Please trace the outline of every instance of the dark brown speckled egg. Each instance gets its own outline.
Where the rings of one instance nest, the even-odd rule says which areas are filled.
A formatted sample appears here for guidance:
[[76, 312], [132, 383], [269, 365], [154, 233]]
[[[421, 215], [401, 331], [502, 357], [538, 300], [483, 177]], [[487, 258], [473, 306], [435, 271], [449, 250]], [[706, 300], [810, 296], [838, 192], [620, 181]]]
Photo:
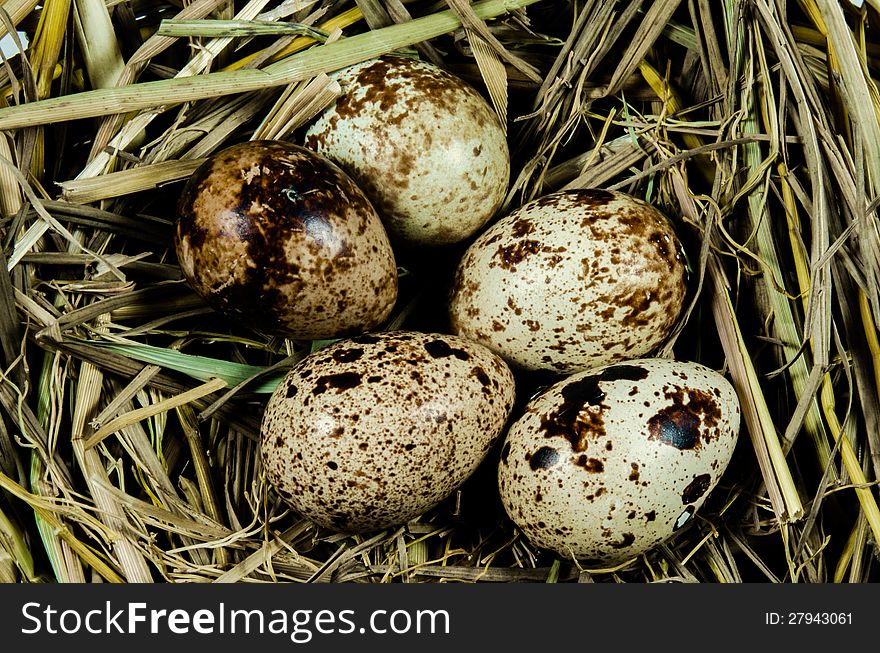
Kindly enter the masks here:
[[721, 374], [697, 363], [660, 359], [640, 359], [576, 374], [550, 387], [526, 406], [525, 413], [511, 426], [502, 449], [498, 472], [500, 493], [507, 513], [534, 545], [553, 550], [566, 559], [576, 558], [592, 565], [613, 565], [633, 558], [664, 542], [690, 521], [724, 473], [736, 445], [741, 413], [735, 390]]
[[464, 81], [429, 63], [392, 55], [354, 65], [333, 75], [343, 87], [343, 95], [318, 117], [305, 136], [305, 145], [331, 158], [351, 174], [376, 206], [393, 240], [404, 245], [440, 245], [462, 241], [483, 226], [501, 205], [507, 189], [510, 169], [509, 153], [504, 127], [484, 98]]
[[669, 335], [680, 314], [686, 294], [686, 267], [679, 241], [669, 220], [651, 205], [623, 193], [586, 189], [555, 193], [526, 204], [487, 229], [472, 243], [459, 265], [451, 297], [450, 316], [454, 332], [489, 347], [513, 365], [528, 370], [542, 370], [568, 374], [610, 363], [651, 354]]
[[359, 532], [403, 524], [441, 502], [472, 474], [502, 433], [514, 400], [514, 379], [504, 361], [476, 343], [452, 336], [399, 331], [363, 335], [328, 345], [300, 362], [289, 372], [269, 400], [261, 427], [261, 451], [270, 484], [297, 512], [323, 526], [340, 532]]
[[391, 312], [397, 295], [396, 265], [387, 235], [372, 205], [352, 180], [332, 162], [308, 149], [277, 141], [253, 141], [229, 147], [209, 158], [190, 178], [179, 201], [176, 240], [177, 255], [183, 274], [195, 291], [217, 310], [258, 330], [297, 339], [326, 339], [364, 332], [382, 323]]

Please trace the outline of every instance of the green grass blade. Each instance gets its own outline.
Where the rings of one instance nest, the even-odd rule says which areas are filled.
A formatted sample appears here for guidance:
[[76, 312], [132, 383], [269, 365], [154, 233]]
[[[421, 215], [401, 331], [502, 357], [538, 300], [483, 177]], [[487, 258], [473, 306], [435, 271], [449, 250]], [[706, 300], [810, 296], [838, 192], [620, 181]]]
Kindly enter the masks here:
[[[264, 373], [268, 368], [220, 360], [201, 356], [185, 354], [178, 351], [137, 343], [114, 343], [103, 341], [91, 341], [87, 343], [142, 362], [153, 364], [176, 371], [203, 382], [216, 378], [224, 379], [231, 388], [257, 375]], [[258, 381], [249, 391], [257, 393], [272, 393], [286, 373], [283, 371], [273, 373], [267, 378]]]

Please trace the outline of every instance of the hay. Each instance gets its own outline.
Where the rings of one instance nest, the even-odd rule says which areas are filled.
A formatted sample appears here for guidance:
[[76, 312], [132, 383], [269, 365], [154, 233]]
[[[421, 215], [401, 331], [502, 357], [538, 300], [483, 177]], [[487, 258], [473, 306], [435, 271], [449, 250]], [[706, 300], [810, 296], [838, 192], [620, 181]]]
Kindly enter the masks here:
[[[89, 2], [10, 0], [0, 10], [0, 35], [25, 32], [28, 49], [8, 56], [0, 72], [0, 201], [3, 247], [0, 263], [0, 580], [7, 582], [128, 581], [211, 582], [865, 582], [878, 580], [880, 445], [880, 104], [877, 6], [827, 0], [501, 1], [304, 0], [188, 3]], [[285, 370], [322, 344], [269, 338], [218, 318], [182, 281], [171, 246], [174, 201], [183, 181], [207, 155], [235, 141], [291, 137], [340, 92], [326, 72], [400, 48], [442, 64], [479, 88], [507, 123], [514, 164], [505, 211], [556, 189], [598, 186], [631, 192], [680, 217], [692, 267], [692, 300], [665, 352], [725, 370], [739, 391], [745, 424], [734, 462], [696, 519], [665, 546], [612, 569], [587, 569], [532, 547], [504, 516], [494, 488], [494, 453], [474, 477], [442, 505], [401, 528], [355, 536], [326, 531], [288, 511], [266, 485], [256, 443], [262, 406]], [[437, 317], [443, 290], [426, 270], [413, 268], [401, 277], [402, 297], [388, 326], [445, 328]]]

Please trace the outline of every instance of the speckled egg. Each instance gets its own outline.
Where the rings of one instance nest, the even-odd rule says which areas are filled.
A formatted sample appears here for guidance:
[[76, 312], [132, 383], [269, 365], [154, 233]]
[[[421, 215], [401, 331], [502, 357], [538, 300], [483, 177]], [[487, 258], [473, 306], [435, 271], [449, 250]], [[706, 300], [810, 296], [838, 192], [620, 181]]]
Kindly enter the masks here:
[[514, 399], [514, 380], [504, 361], [481, 346], [453, 336], [401, 331], [363, 335], [331, 344], [306, 358], [292, 369], [270, 398], [264, 415], [261, 432], [262, 455], [271, 485], [296, 511], [324, 527], [343, 532], [358, 532], [403, 524], [444, 500], [473, 472], [502, 433]]
[[344, 93], [307, 129], [305, 144], [339, 163], [361, 186], [377, 208], [393, 240], [404, 245], [439, 245], [461, 241], [476, 232], [499, 208], [507, 189], [510, 167], [506, 135], [499, 119], [479, 93], [460, 79], [431, 64], [401, 57], [387, 56], [350, 67], [336, 74]]
[[397, 276], [395, 260], [387, 235], [374, 208], [354, 182], [335, 164], [312, 151], [296, 145], [272, 141], [255, 141], [232, 146], [210, 157], [190, 178], [179, 201], [175, 248], [182, 271], [192, 288], [217, 310], [262, 331], [298, 339], [326, 339], [363, 332], [382, 323], [391, 312], [397, 296]]
[[552, 386], [528, 404], [524, 414], [512, 425], [502, 448], [499, 475], [500, 494], [508, 514], [533, 544], [595, 565], [614, 565], [637, 556], [666, 540], [689, 521], [718, 482], [732, 455], [739, 431], [740, 411], [735, 391], [722, 375], [697, 363], [660, 359], [642, 359], [576, 374]]
[[450, 314], [453, 332], [488, 346], [514, 366], [529, 370], [543, 370], [567, 374], [650, 354], [668, 337], [682, 309], [686, 293], [686, 267], [680, 242], [669, 220], [654, 207], [623, 193], [590, 189], [554, 193], [524, 205], [483, 232], [468, 249], [458, 266], [450, 302]]

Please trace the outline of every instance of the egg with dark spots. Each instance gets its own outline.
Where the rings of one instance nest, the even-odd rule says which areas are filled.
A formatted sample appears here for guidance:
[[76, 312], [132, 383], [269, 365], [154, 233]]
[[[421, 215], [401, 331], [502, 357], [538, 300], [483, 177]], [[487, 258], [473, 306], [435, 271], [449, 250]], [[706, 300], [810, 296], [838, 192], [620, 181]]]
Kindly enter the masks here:
[[621, 563], [644, 553], [673, 536], [676, 531], [686, 525], [720, 479], [732, 456], [739, 430], [740, 408], [734, 389], [721, 374], [697, 363], [660, 359], [640, 359], [575, 374], [555, 384], [527, 403], [524, 414], [513, 423], [503, 445], [498, 474], [500, 494], [507, 513], [533, 544], [592, 565], [603, 566]]
[[308, 356], [289, 372], [268, 401], [261, 427], [261, 451], [270, 484], [296, 511], [319, 525], [341, 532], [360, 532], [403, 524], [437, 505], [467, 479], [502, 435], [516, 393], [512, 373], [502, 359], [478, 344], [453, 336], [399, 331], [369, 334], [335, 342]]
[[504, 126], [480, 94], [462, 80], [429, 63], [396, 56], [387, 56], [350, 67], [335, 74], [344, 92], [308, 129], [303, 143], [337, 162], [358, 182], [379, 211], [393, 241], [401, 245], [442, 245], [461, 241], [475, 233], [499, 208], [507, 191], [510, 169], [509, 154]]
[[352, 180], [333, 162], [303, 147], [276, 141], [252, 141], [223, 149], [201, 165], [188, 181], [179, 200], [176, 230], [176, 251], [183, 274], [193, 289], [215, 309], [244, 324], [267, 333], [298, 339], [328, 339], [364, 332], [381, 324], [390, 314], [397, 297], [397, 274], [394, 256], [386, 232], [373, 206]]
[[584, 189], [555, 193], [526, 204], [490, 227], [468, 248], [457, 269], [450, 300], [450, 317], [454, 333], [484, 344], [518, 368], [568, 374], [632, 358], [649, 355], [667, 339], [676, 323], [686, 298], [686, 266], [680, 242], [670, 221], [654, 207], [626, 194], [594, 189]]

